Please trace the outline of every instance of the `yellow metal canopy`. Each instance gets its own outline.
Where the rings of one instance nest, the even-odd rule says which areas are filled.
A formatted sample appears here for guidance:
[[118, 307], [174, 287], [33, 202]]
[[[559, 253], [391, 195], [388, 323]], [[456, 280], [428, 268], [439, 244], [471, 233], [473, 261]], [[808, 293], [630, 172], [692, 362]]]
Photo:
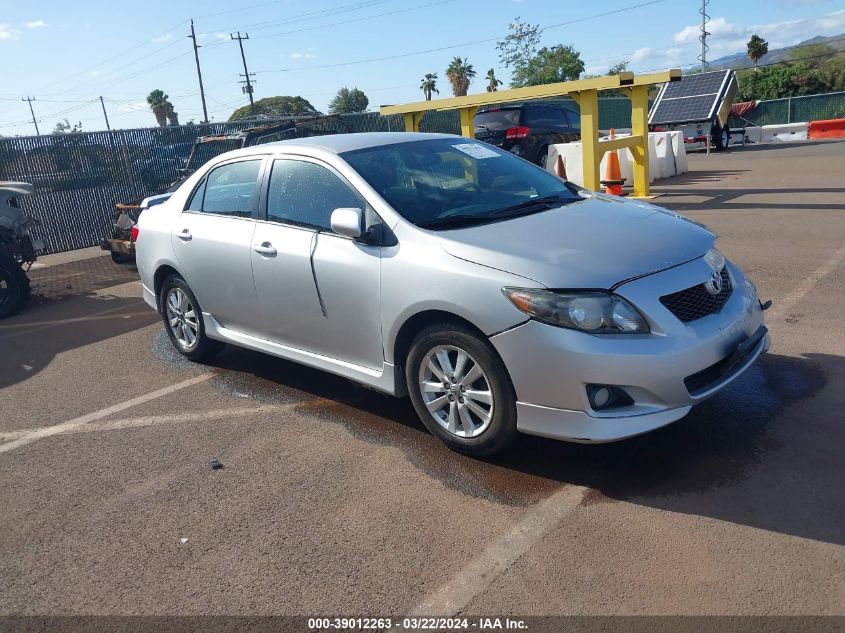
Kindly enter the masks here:
[[[581, 115], [581, 135], [585, 187], [597, 191], [600, 186], [600, 164], [604, 152], [626, 147], [630, 149], [634, 160], [634, 196], [647, 196], [649, 192], [648, 157], [647, 138], [648, 86], [682, 79], [679, 68], [641, 75], [626, 71], [616, 75], [564, 82], [397, 105], [380, 106], [380, 115], [403, 114], [406, 131], [419, 131], [422, 118], [426, 110], [459, 110], [462, 135], [474, 138], [474, 117], [480, 106], [568, 95], [579, 105]], [[618, 90], [630, 99], [632, 104], [631, 136], [610, 141], [599, 141], [598, 114], [598, 91]]]

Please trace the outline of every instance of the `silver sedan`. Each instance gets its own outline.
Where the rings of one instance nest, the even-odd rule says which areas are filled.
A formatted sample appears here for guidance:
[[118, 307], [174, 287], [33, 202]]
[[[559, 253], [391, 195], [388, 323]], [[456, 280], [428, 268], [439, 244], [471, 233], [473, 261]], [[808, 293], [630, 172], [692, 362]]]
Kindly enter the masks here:
[[146, 302], [160, 312], [175, 349], [191, 359], [206, 358], [226, 343], [264, 352], [343, 376], [395, 396], [408, 395], [425, 426], [452, 449], [475, 455], [489, 455], [506, 447], [519, 432], [578, 442], [605, 442], [640, 434], [680, 419], [695, 404], [723, 389], [768, 349], [769, 341], [755, 286], [715, 248], [715, 235], [702, 225], [650, 204], [584, 191], [505, 151], [461, 137], [431, 134], [373, 133], [329, 136], [262, 145], [220, 155], [191, 176], [167, 202], [143, 214], [137, 228], [137, 259]]

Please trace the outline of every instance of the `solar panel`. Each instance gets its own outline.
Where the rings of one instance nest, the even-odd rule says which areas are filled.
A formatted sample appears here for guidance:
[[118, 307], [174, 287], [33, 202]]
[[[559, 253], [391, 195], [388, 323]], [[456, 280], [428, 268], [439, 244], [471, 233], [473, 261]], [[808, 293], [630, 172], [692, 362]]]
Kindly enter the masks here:
[[661, 125], [711, 121], [717, 114], [728, 93], [728, 88], [735, 79], [732, 70], [724, 70], [715, 72], [686, 75], [679, 81], [664, 84], [649, 114], [649, 125]]

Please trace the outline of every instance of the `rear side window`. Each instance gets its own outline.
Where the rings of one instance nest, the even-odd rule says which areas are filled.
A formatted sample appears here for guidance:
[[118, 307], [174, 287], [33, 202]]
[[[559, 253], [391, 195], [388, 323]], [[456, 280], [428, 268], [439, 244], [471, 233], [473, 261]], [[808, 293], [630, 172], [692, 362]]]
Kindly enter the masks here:
[[555, 129], [569, 127], [563, 108], [549, 107], [534, 107], [525, 109], [523, 121], [524, 125], [531, 127], [542, 129]]
[[484, 132], [500, 132], [519, 125], [520, 113], [520, 108], [511, 108], [509, 109], [496, 109], [479, 112], [474, 119], [474, 123], [477, 131]]
[[251, 217], [257, 204], [258, 192], [258, 176], [262, 160], [258, 159], [225, 164], [210, 171], [195, 191], [186, 209], [205, 213], [238, 217]]
[[365, 208], [365, 204], [359, 197], [343, 180], [330, 170], [318, 164], [298, 160], [284, 159], [274, 161], [270, 179], [268, 195], [267, 220], [272, 221], [330, 230], [330, 220], [332, 212], [338, 208]]

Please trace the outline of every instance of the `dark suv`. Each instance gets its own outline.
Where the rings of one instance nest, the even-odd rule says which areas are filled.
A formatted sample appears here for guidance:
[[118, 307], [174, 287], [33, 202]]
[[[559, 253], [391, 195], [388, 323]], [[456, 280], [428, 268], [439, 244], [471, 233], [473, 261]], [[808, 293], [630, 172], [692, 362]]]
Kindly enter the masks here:
[[474, 119], [475, 135], [477, 139], [502, 148], [545, 168], [548, 145], [580, 140], [580, 115], [558, 102], [531, 102], [519, 105], [497, 107], [478, 112]]

